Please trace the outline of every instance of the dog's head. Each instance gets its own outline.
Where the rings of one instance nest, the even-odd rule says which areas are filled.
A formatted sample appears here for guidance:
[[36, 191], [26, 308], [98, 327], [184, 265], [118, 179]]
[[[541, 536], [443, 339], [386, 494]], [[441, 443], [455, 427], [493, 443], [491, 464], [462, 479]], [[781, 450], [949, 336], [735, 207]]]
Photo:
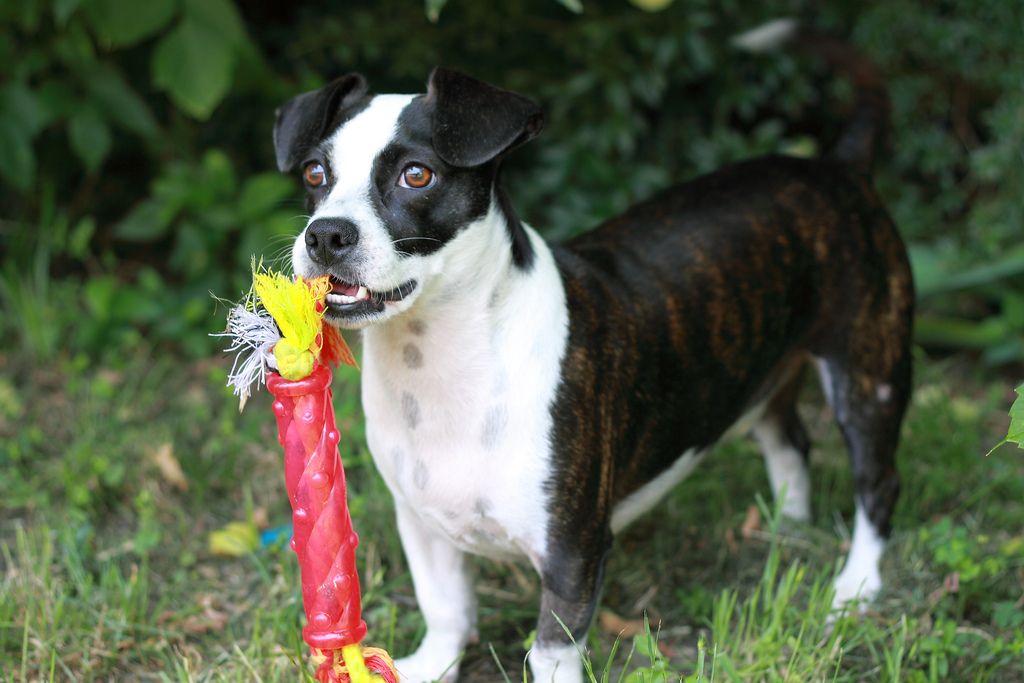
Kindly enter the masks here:
[[330, 274], [334, 287], [328, 298], [328, 319], [341, 327], [357, 328], [383, 320], [411, 307], [429, 278], [439, 272], [445, 247], [496, 213], [505, 221], [514, 262], [528, 268], [532, 257], [527, 237], [511, 210], [498, 201], [496, 183], [498, 166], [504, 154], [534, 137], [543, 125], [541, 111], [531, 100], [440, 67], [431, 74], [426, 95], [368, 95], [366, 80], [358, 74], [345, 75], [320, 89], [297, 96], [279, 108], [273, 136], [280, 171], [300, 170], [308, 195], [310, 218], [291, 251], [295, 273], [310, 277]]

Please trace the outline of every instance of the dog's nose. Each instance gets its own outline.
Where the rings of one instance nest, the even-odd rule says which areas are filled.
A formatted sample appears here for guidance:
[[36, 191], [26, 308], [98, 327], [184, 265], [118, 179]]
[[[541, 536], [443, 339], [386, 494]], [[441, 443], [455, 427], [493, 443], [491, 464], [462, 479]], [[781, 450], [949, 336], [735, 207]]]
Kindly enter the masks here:
[[305, 234], [305, 242], [309, 256], [317, 264], [328, 267], [344, 260], [354, 245], [358, 242], [359, 234], [356, 225], [349, 220], [333, 218], [324, 218], [313, 221], [307, 228]]

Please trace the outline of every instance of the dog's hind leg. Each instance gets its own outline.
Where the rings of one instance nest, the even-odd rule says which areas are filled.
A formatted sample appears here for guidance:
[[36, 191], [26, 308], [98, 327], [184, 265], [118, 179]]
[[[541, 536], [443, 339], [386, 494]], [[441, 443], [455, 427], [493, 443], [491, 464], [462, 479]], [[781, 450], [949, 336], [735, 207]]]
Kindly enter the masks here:
[[804, 367], [800, 366], [782, 385], [767, 404], [764, 414], [751, 430], [764, 455], [774, 499], [784, 496], [782, 511], [785, 516], [803, 522], [810, 521], [810, 478], [808, 468], [808, 459], [810, 444], [804, 427], [796, 411], [796, 401], [804, 379]]
[[840, 607], [854, 599], [871, 600], [881, 587], [879, 564], [890, 529], [891, 518], [899, 492], [899, 478], [895, 465], [895, 455], [902, 418], [908, 401], [911, 383], [911, 366], [909, 346], [909, 321], [900, 329], [873, 329], [858, 340], [854, 333], [845, 353], [819, 357], [818, 366], [826, 395], [832, 407], [849, 452], [854, 480], [856, 511], [852, 543], [844, 568], [836, 580], [834, 607]]

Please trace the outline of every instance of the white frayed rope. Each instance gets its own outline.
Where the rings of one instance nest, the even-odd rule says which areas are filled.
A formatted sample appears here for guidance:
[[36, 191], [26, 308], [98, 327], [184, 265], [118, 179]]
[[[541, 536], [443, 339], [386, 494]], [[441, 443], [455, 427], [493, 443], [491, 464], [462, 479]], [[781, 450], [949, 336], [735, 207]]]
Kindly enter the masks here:
[[266, 382], [267, 369], [276, 370], [276, 362], [271, 349], [282, 337], [271, 315], [265, 309], [251, 310], [243, 304], [238, 304], [230, 310], [227, 317], [227, 330], [222, 333], [216, 333], [210, 336], [227, 337], [232, 343], [224, 352], [236, 354], [228, 379], [227, 385], [233, 387], [234, 394], [240, 398], [240, 410], [244, 407], [253, 390], [254, 383], [257, 389]]

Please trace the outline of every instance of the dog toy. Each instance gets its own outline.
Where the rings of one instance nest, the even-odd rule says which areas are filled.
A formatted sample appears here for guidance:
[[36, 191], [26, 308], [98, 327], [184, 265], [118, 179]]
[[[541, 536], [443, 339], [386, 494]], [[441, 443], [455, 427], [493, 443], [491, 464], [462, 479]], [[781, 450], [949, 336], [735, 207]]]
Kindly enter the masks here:
[[335, 422], [330, 383], [332, 375], [329, 365], [357, 364], [339, 331], [324, 322], [325, 298], [331, 287], [328, 277], [308, 280], [298, 277], [294, 280], [273, 271], [264, 272], [254, 264], [254, 285], [245, 299], [228, 313], [228, 330], [222, 334], [233, 342], [227, 351], [237, 354], [229, 378], [243, 408], [253, 386], [265, 382], [274, 399], [273, 408], [284, 453], [285, 482], [293, 514], [292, 547], [299, 561], [304, 609], [308, 621], [302, 633], [317, 665], [316, 680], [322, 683], [397, 683], [398, 677], [391, 658], [383, 649], [361, 646], [367, 627], [361, 616], [360, 584], [354, 560], [358, 537], [353, 528], [347, 504], [345, 474], [337, 446], [340, 438]]

